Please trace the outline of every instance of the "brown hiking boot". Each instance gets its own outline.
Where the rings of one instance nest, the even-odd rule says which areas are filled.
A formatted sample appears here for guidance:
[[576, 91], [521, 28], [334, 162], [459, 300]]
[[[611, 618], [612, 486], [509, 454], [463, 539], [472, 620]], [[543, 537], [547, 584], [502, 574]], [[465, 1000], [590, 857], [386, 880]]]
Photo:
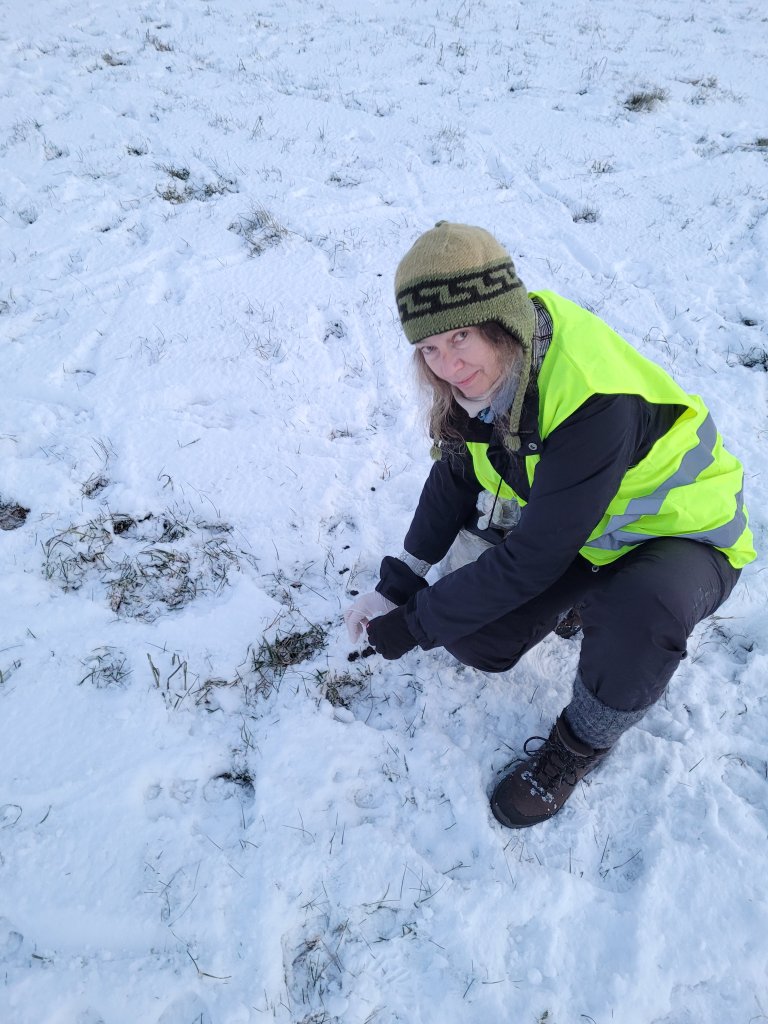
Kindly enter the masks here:
[[560, 618], [553, 632], [558, 636], [565, 639], [570, 639], [579, 635], [582, 631], [582, 622], [579, 607], [573, 608]]
[[[533, 736], [526, 741], [524, 748], [527, 758], [518, 762], [496, 787], [491, 798], [491, 809], [496, 819], [507, 828], [522, 828], [547, 820], [559, 811], [579, 782], [603, 760], [611, 748], [595, 749], [576, 739], [561, 713], [547, 739]], [[528, 749], [533, 740], [541, 740], [543, 745], [532, 751]]]

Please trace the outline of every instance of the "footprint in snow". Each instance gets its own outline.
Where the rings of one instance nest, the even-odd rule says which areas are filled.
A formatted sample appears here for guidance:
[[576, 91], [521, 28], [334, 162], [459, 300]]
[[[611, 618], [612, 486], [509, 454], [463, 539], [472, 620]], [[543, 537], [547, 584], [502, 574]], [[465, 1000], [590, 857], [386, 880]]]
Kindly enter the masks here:
[[765, 819], [766, 799], [768, 792], [768, 762], [735, 754], [729, 754], [722, 775], [722, 780], [735, 796], [749, 806], [756, 817]]
[[255, 800], [255, 790], [251, 776], [246, 772], [223, 772], [210, 779], [200, 788], [197, 779], [174, 779], [164, 785], [158, 782], [147, 787], [144, 794], [145, 811], [149, 820], [156, 821], [163, 817], [174, 818], [190, 812], [194, 806], [199, 814], [201, 808], [198, 798], [200, 793], [205, 804], [212, 805], [208, 814], [218, 805], [224, 807], [231, 800], [239, 808], [238, 817], [245, 820], [247, 825], [253, 822], [250, 812]]
[[376, 809], [380, 807], [383, 801], [383, 793], [372, 789], [362, 789], [355, 792], [353, 799], [356, 806], [362, 809], [369, 810]]
[[246, 828], [253, 823], [254, 817], [252, 809], [255, 799], [255, 790], [251, 776], [245, 772], [236, 773], [224, 772], [209, 780], [203, 788], [203, 796], [206, 802], [213, 804], [222, 804], [233, 799], [242, 810], [243, 823]]
[[197, 780], [174, 779], [165, 790], [162, 784], [156, 783], [147, 787], [144, 795], [146, 815], [150, 820], [155, 821], [162, 817], [174, 818], [182, 812], [182, 807], [190, 803], [194, 797], [197, 789]]
[[0, 829], [10, 828], [16, 824], [22, 815], [22, 808], [17, 804], [8, 804], [0, 805]]
[[14, 927], [8, 919], [4, 917], [0, 917], [0, 964], [10, 961], [21, 948], [23, 943], [23, 935], [18, 931]]

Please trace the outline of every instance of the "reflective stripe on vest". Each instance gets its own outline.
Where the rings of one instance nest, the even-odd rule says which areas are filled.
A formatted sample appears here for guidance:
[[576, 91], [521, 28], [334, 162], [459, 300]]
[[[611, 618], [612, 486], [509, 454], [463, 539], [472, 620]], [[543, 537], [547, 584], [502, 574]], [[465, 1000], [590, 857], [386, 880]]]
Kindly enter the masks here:
[[[714, 450], [717, 440], [717, 431], [711, 417], [708, 413], [697, 433], [699, 444], [685, 455], [677, 471], [654, 491], [647, 495], [629, 500], [624, 514], [611, 516], [603, 528], [603, 534], [587, 542], [589, 547], [618, 551], [624, 547], [648, 540], [649, 534], [625, 529], [644, 516], [658, 516], [670, 492], [675, 488], [693, 483], [714, 461]], [[743, 499], [743, 489], [736, 495], [736, 509], [732, 520], [714, 528], [691, 533], [678, 533], [674, 535], [708, 543], [719, 548], [729, 548], [737, 542], [747, 527], [747, 519]]]
[[[739, 568], [755, 558], [743, 496], [743, 471], [737, 459], [725, 449], [707, 408], [698, 396], [686, 394], [662, 368], [650, 362], [594, 315], [550, 292], [534, 293], [545, 303], [554, 321], [554, 338], [540, 371], [539, 429], [543, 440], [593, 394], [636, 394], [652, 404], [673, 404], [686, 409], [639, 463], [627, 470], [614, 498], [580, 553], [594, 564], [606, 564], [653, 537], [670, 536], [685, 537], [713, 545], [724, 552], [733, 566]], [[476, 476], [483, 488], [526, 504], [499, 476], [487, 458], [487, 444], [467, 442]], [[528, 480], [532, 485], [538, 456], [525, 458]]]

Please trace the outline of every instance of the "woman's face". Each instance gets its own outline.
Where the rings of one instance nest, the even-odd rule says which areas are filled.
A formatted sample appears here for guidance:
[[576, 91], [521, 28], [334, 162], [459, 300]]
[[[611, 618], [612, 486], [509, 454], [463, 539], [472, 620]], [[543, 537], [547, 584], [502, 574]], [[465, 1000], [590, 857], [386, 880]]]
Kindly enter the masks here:
[[503, 376], [503, 366], [501, 350], [492, 345], [476, 326], [470, 326], [449, 331], [426, 338], [416, 344], [427, 366], [439, 378], [453, 385], [467, 398], [479, 398], [492, 392]]

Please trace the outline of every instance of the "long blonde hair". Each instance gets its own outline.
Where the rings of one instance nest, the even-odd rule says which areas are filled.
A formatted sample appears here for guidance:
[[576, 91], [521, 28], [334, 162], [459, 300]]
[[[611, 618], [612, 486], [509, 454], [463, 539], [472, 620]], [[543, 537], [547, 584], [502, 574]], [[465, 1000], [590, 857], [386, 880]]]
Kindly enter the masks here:
[[[463, 447], [463, 439], [455, 424], [455, 419], [458, 408], [451, 385], [434, 374], [427, 364], [420, 350], [415, 349], [413, 355], [415, 372], [419, 385], [429, 395], [430, 403], [427, 411], [426, 420], [429, 434], [435, 442], [448, 442], [459, 447]], [[505, 368], [505, 375], [510, 374], [519, 363], [522, 347], [521, 340], [493, 321], [475, 325], [487, 342], [502, 351], [502, 362]]]

